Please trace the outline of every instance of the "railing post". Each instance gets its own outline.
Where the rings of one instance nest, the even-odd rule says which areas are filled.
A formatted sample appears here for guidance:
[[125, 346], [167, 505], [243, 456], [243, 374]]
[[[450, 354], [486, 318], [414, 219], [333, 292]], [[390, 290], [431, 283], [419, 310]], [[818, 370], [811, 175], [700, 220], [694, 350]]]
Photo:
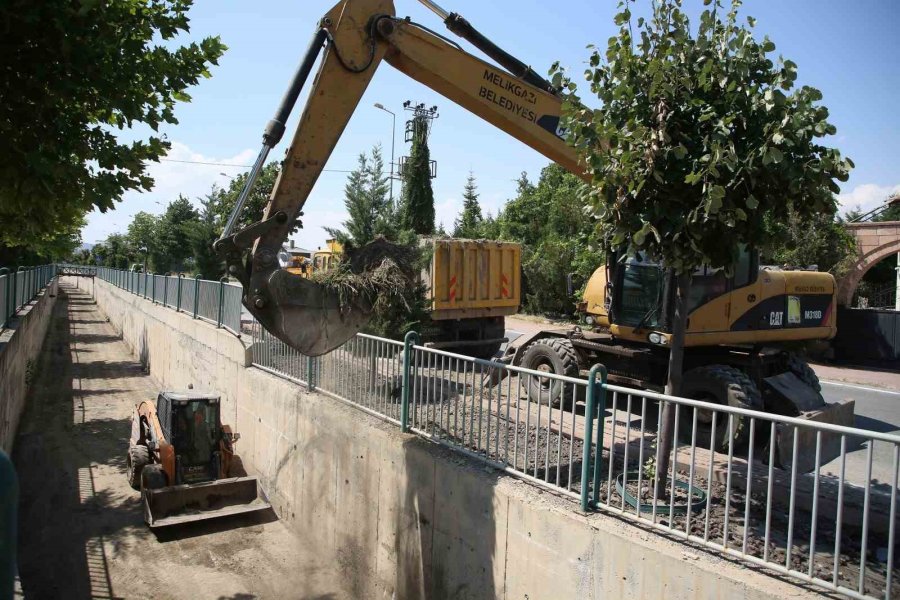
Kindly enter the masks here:
[[151, 302], [154, 303], [156, 302], [156, 296], [155, 292], [156, 284], [156, 274], [152, 275], [151, 297]]
[[197, 319], [198, 315], [200, 295], [200, 287], [201, 275], [199, 274], [195, 276], [194, 299], [193, 314], [193, 318]]
[[223, 322], [224, 300], [224, 287], [228, 277], [222, 277], [219, 282], [219, 289], [217, 317], [217, 327], [221, 327]]
[[315, 359], [311, 356], [307, 356], [306, 359], [307, 377], [308, 387], [308, 391], [314, 391], [316, 385], [315, 370]]
[[9, 296], [10, 282], [9, 269], [5, 267], [0, 267], [0, 276], [7, 276], [3, 299], [4, 305], [4, 311], [2, 315], [0, 315], [0, 322], [4, 327], [7, 323], [9, 310]]
[[167, 302], [168, 284], [169, 276], [164, 274], [164, 282], [162, 300], [163, 307], [167, 306]]
[[12, 462], [4, 452], [0, 449], [0, 532], [2, 536], [0, 540], [0, 580], [0, 594], [4, 597], [11, 597], [15, 586], [15, 580], [17, 569], [16, 553], [17, 543], [17, 513], [19, 494], [17, 476]]
[[12, 315], [18, 310], [18, 297], [17, 299], [18, 285], [19, 273], [24, 272], [24, 267], [19, 266], [15, 274], [13, 286], [13, 294]]
[[180, 312], [181, 305], [182, 291], [182, 286], [183, 274], [179, 272], [178, 278], [176, 300], [176, 312]]
[[[607, 373], [606, 367], [600, 364], [596, 364], [591, 367], [587, 381], [585, 419], [585, 427], [583, 439], [583, 452], [581, 486], [581, 510], [587, 512], [592, 506], [596, 506], [599, 500], [599, 475], [601, 470], [604, 420], [601, 415], [605, 410], [605, 400]], [[593, 422], [595, 418], [599, 418], [598, 428], [597, 449], [593, 472], [591, 468], [591, 450], [593, 431]], [[594, 485], [589, 499], [590, 485], [591, 480]], [[599, 387], [597, 379], [598, 373], [600, 376]]]
[[409, 433], [409, 418], [410, 382], [411, 361], [413, 346], [419, 344], [419, 335], [414, 331], [409, 331], [404, 338], [403, 361], [403, 369], [401, 395], [401, 411], [400, 415], [401, 427], [401, 431], [405, 433]]

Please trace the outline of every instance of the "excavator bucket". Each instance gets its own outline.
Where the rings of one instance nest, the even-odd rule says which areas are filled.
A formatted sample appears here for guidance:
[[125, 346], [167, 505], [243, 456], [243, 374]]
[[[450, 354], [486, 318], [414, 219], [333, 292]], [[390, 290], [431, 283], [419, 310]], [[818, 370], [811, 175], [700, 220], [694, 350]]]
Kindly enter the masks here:
[[142, 495], [145, 522], [152, 528], [163, 527], [266, 510], [271, 507], [256, 477], [236, 477], [203, 483], [171, 486], [157, 489], [144, 489]]
[[[849, 399], [826, 404], [820, 392], [789, 371], [763, 379], [765, 385], [780, 398], [781, 406], [791, 408], [778, 412], [791, 414], [799, 418], [810, 421], [853, 427], [855, 401]], [[779, 465], [792, 468], [800, 472], [809, 472], [815, 469], [817, 434], [814, 429], [779, 423], [775, 429], [776, 459]], [[820, 436], [819, 461], [820, 466], [826, 464], [840, 455], [840, 434], [825, 432]], [[797, 436], [796, 463], [794, 456], [794, 440]]]
[[[248, 309], [268, 331], [294, 349], [307, 356], [319, 356], [335, 349], [354, 336], [372, 317], [375, 303], [379, 296], [408, 292], [415, 288], [415, 252], [404, 246], [392, 243], [381, 237], [359, 248], [349, 251], [338, 268], [348, 279], [343, 283], [336, 277], [324, 280], [308, 279], [283, 269], [272, 269], [252, 275], [248, 295], [245, 289], [244, 304]], [[266, 299], [259, 305], [255, 299], [261, 289]]]

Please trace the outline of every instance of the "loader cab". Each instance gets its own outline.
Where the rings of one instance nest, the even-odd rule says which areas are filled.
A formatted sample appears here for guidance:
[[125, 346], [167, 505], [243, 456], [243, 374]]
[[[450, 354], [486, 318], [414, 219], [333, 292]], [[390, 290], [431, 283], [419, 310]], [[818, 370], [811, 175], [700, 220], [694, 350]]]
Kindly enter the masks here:
[[166, 438], [175, 448], [175, 484], [193, 483], [217, 479], [221, 470], [221, 461], [219, 445], [222, 435], [220, 416], [220, 402], [219, 397], [166, 392], [160, 394], [157, 400], [157, 413]]

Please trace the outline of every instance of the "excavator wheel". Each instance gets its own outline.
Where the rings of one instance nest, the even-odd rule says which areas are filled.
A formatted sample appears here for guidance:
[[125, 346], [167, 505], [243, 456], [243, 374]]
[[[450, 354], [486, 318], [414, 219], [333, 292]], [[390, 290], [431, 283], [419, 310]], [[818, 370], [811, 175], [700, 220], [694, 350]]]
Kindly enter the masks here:
[[[707, 365], [690, 370], [684, 374], [681, 395], [688, 398], [734, 407], [749, 409], [761, 409], [763, 405], [761, 393], [749, 376], [735, 367], [724, 365]], [[729, 446], [733, 444], [736, 449], [746, 447], [750, 441], [749, 418], [733, 415], [729, 426], [729, 415], [705, 410], [697, 409], [697, 435], [696, 440], [699, 447], [710, 448], [713, 431], [713, 422], [715, 418], [715, 434], [714, 449], [719, 452], [728, 452]], [[692, 438], [693, 416], [694, 411], [687, 407], [682, 407], [679, 412], [679, 437], [689, 444]]]
[[805, 383], [818, 392], [821, 392], [821, 385], [818, 376], [805, 359], [794, 353], [788, 353], [787, 358], [787, 369]]
[[[545, 338], [532, 343], [526, 348], [521, 362], [521, 366], [528, 369], [572, 377], [577, 377], [579, 373], [578, 356], [570, 341], [565, 338]], [[550, 405], [556, 408], [571, 406], [574, 394], [574, 386], [558, 380], [521, 375], [524, 387], [529, 400], [536, 403], [547, 403], [549, 398]]]
[[150, 459], [149, 450], [146, 446], [138, 444], [139, 445], [130, 445], [126, 458], [126, 468], [129, 485], [136, 490], [140, 489], [142, 472], [145, 467], [150, 463]]

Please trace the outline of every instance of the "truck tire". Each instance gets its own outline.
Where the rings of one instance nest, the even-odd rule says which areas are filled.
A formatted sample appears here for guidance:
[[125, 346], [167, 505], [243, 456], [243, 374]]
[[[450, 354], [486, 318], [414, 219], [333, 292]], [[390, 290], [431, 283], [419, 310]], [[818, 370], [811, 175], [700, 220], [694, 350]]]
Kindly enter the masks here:
[[813, 369], [809, 365], [807, 361], [795, 353], [787, 353], [787, 369], [802, 381], [821, 394], [821, 385], [818, 377]]
[[[579, 365], [577, 352], [569, 340], [565, 338], [545, 338], [531, 343], [526, 349], [520, 364], [524, 368], [576, 378], [579, 374]], [[552, 406], [557, 408], [561, 407], [565, 408], [571, 406], [574, 393], [574, 386], [557, 380], [544, 379], [522, 375], [524, 387], [529, 401], [543, 403], [549, 401]]]
[[141, 477], [141, 489], [158, 489], [167, 486], [167, 477], [161, 465], [156, 464], [152, 464], [147, 466], [142, 470]]
[[[687, 371], [683, 377], [682, 396], [693, 399], [739, 408], [760, 410], [763, 406], [761, 393], [749, 376], [737, 368], [725, 365], [707, 365]], [[719, 452], [727, 452], [732, 443], [736, 449], [746, 447], [750, 441], [749, 418], [733, 415], [730, 430], [728, 414], [697, 410], [697, 446], [709, 448], [711, 444], [712, 426], [714, 417], [716, 431], [714, 449]], [[680, 412], [679, 438], [689, 443], [691, 441], [694, 411], [683, 406]]]
[[130, 487], [136, 490], [140, 489], [142, 471], [150, 462], [150, 457], [149, 450], [146, 446], [139, 444], [134, 445], [130, 445], [128, 451], [126, 458], [126, 473]]

